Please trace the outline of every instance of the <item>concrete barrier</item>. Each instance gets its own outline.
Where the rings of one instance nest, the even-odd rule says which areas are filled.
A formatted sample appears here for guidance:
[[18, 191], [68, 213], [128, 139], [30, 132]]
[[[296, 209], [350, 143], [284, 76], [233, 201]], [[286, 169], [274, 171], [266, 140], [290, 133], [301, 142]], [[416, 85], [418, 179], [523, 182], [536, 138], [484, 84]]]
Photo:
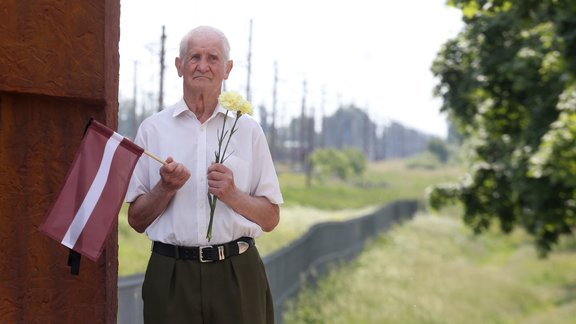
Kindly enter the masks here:
[[[369, 215], [342, 222], [329, 222], [317, 224], [310, 228], [308, 232], [285, 247], [263, 258], [267, 273], [273, 297], [276, 314], [276, 323], [281, 323], [286, 301], [296, 295], [303, 282], [313, 283], [329, 271], [330, 267], [341, 262], [351, 260], [360, 253], [367, 240], [390, 229], [393, 225], [413, 217], [418, 207], [418, 202], [411, 200], [393, 202]], [[143, 273], [130, 276], [120, 277], [118, 281], [118, 323], [125, 324], [143, 324], [142, 313], [141, 285], [144, 279]]]

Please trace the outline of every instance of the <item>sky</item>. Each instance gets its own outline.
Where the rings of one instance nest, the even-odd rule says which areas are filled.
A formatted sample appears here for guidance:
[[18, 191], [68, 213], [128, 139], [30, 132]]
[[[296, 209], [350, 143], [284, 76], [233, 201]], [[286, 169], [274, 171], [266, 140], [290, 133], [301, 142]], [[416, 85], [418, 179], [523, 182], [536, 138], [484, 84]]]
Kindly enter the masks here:
[[276, 64], [278, 73], [277, 96], [277, 123], [284, 125], [300, 114], [302, 100], [305, 90], [307, 113], [317, 116], [329, 115], [342, 105], [354, 105], [366, 111], [380, 127], [395, 121], [428, 134], [445, 137], [447, 133], [446, 116], [439, 111], [441, 100], [433, 97], [433, 88], [437, 83], [430, 70], [433, 61], [441, 47], [447, 40], [456, 36], [463, 26], [460, 12], [445, 5], [446, 0], [377, 1], [369, 0], [294, 0], [288, 1], [266, 0], [213, 0], [209, 1], [175, 0], [156, 1], [148, 0], [121, 0], [120, 79], [120, 99], [131, 99], [136, 88], [137, 102], [155, 102], [159, 87], [161, 37], [163, 25], [166, 33], [165, 51], [164, 105], [173, 104], [181, 98], [182, 86], [174, 65], [181, 37], [189, 30], [200, 25], [210, 25], [223, 31], [229, 39], [234, 66], [225, 88], [246, 95], [250, 26], [252, 20], [252, 40], [250, 86], [252, 104], [256, 108], [262, 105], [271, 113]]

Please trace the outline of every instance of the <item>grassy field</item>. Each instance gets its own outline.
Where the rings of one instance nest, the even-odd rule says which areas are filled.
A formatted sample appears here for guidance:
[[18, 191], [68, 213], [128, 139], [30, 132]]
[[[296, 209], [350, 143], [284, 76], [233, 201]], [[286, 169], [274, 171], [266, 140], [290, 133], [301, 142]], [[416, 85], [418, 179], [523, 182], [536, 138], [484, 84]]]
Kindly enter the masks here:
[[560, 248], [545, 259], [539, 259], [529, 238], [519, 230], [508, 237], [495, 231], [482, 236], [473, 236], [457, 217], [444, 214], [440, 216], [421, 214], [412, 221], [378, 237], [365, 250], [355, 261], [342, 266], [320, 281], [315, 289], [307, 287], [289, 307], [290, 311], [284, 314], [285, 323], [548, 323], [576, 323], [576, 239], [565, 240]]
[[[424, 199], [424, 189], [431, 184], [455, 179], [461, 174], [461, 170], [452, 166], [446, 166], [435, 168], [409, 168], [418, 161], [433, 161], [425, 156], [410, 160], [389, 161], [370, 165], [364, 176], [347, 183], [335, 180], [327, 180], [322, 183], [314, 182], [310, 188], [305, 188], [305, 177], [301, 174], [281, 171], [279, 177], [285, 202], [281, 209], [281, 222], [272, 233], [266, 233], [257, 240], [259, 250], [265, 255], [277, 250], [306, 232], [311, 225], [324, 221], [343, 220], [368, 214], [377, 208], [391, 201], [405, 198]], [[144, 272], [150, 253], [150, 243], [144, 234], [138, 234], [128, 226], [126, 214], [126, 205], [119, 214], [119, 276]]]
[[[482, 236], [475, 236], [461, 223], [458, 207], [436, 214], [423, 214], [372, 241], [357, 259], [334, 270], [314, 287], [307, 286], [295, 300], [290, 301], [285, 323], [572, 323], [576, 323], [576, 239], [567, 240], [546, 259], [539, 259], [530, 238], [520, 230], [507, 237], [494, 230]], [[364, 176], [349, 183], [332, 180], [321, 183], [314, 182], [311, 188], [304, 187], [305, 180], [302, 175], [281, 171], [280, 180], [286, 203], [281, 207], [281, 224], [271, 233], [266, 233], [256, 241], [263, 255], [277, 250], [306, 232], [315, 223], [332, 220], [343, 220], [371, 213], [374, 209], [393, 200], [406, 198], [423, 199], [425, 188], [434, 183], [456, 180], [463, 172], [454, 166], [412, 168], [416, 165], [423, 166], [421, 158], [404, 161], [391, 161], [371, 165]], [[150, 244], [147, 238], [128, 227], [124, 208], [119, 223], [119, 244], [120, 276], [143, 272], [150, 253]]]
[[280, 181], [285, 201], [285, 208], [297, 205], [311, 206], [323, 210], [337, 210], [355, 208], [360, 208], [371, 205], [384, 203], [400, 199], [423, 199], [425, 188], [435, 183], [455, 180], [462, 175], [462, 170], [458, 167], [447, 165], [430, 168], [414, 168], [410, 165], [422, 165], [417, 162], [426, 159], [434, 159], [425, 155], [413, 159], [405, 160], [395, 160], [370, 164], [365, 174], [360, 178], [351, 180], [348, 184], [334, 180], [323, 183], [313, 182], [312, 188], [306, 188], [304, 175], [285, 172], [280, 173]]

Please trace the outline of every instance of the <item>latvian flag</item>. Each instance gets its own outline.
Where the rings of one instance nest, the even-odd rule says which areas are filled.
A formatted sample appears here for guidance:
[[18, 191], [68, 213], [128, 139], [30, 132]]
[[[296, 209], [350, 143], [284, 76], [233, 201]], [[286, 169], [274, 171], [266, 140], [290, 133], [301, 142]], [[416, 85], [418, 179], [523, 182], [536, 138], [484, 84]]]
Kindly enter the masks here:
[[70, 170], [65, 178], [65, 182], [57, 198], [49, 210], [39, 230], [69, 248], [96, 262], [102, 253], [105, 241], [120, 210], [132, 173], [137, 162], [144, 150], [135, 144], [95, 120], [91, 120], [87, 128]]

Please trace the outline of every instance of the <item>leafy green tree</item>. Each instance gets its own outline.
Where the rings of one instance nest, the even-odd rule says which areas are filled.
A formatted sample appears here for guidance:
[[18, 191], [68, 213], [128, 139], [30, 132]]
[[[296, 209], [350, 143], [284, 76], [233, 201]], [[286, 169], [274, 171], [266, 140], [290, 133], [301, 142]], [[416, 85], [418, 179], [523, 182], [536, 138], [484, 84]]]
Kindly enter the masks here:
[[333, 148], [326, 148], [322, 149], [316, 149], [309, 157], [313, 173], [316, 178], [321, 180], [329, 176], [333, 176], [346, 181], [352, 175], [361, 175], [365, 170], [367, 166], [367, 160], [363, 152], [359, 149], [351, 148], [340, 150]]
[[342, 151], [345, 156], [349, 164], [354, 175], [358, 176], [363, 174], [367, 167], [368, 162], [366, 156], [363, 151], [357, 148], [346, 148], [342, 150]]
[[431, 68], [440, 81], [435, 93], [443, 98], [442, 110], [446, 112], [464, 139], [469, 152], [470, 172], [461, 183], [437, 186], [431, 191], [430, 200], [432, 207], [439, 208], [450, 202], [459, 201], [464, 204], [464, 221], [479, 233], [485, 230], [496, 220], [504, 232], [509, 232], [516, 226], [521, 226], [534, 236], [539, 252], [545, 256], [562, 235], [574, 233], [576, 221], [576, 144], [576, 102], [575, 98], [576, 54], [576, 0], [535, 0], [513, 1], [491, 0], [452, 0], [447, 3], [461, 9], [465, 26], [458, 36], [446, 43]]
[[351, 171], [351, 169], [346, 157], [341, 151], [333, 148], [327, 148], [325, 149], [317, 149], [310, 155], [309, 159], [311, 164], [312, 172], [316, 178], [322, 180], [327, 177], [333, 175], [343, 180], [347, 179]]
[[430, 151], [433, 155], [437, 157], [440, 162], [445, 163], [448, 161], [449, 155], [449, 150], [446, 142], [443, 141], [437, 138], [432, 138], [434, 139], [429, 140], [427, 145], [428, 151]]

